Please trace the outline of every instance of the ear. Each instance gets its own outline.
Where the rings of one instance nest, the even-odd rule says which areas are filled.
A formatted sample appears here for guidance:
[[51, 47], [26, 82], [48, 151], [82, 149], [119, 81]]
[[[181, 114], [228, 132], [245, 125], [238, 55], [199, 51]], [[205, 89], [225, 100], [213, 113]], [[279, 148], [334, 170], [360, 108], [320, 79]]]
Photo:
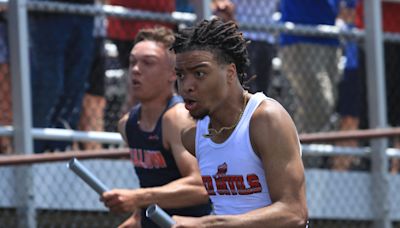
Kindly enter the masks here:
[[226, 71], [227, 75], [227, 79], [229, 83], [232, 83], [236, 81], [237, 80], [237, 76], [236, 65], [233, 63], [229, 63], [231, 64], [227, 65]]

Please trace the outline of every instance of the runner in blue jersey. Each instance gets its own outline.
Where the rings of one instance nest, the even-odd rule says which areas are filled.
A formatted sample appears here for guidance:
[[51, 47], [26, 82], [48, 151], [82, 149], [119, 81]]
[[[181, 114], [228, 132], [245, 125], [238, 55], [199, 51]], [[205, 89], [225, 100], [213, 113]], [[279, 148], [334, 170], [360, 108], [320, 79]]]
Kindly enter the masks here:
[[181, 140], [181, 133], [183, 129], [193, 125], [193, 121], [184, 106], [181, 98], [175, 94], [176, 75], [174, 70], [175, 62], [175, 55], [169, 50], [174, 40], [174, 36], [171, 30], [162, 27], [158, 28], [141, 30], [138, 34], [133, 48], [130, 55], [130, 66], [129, 70], [132, 83], [132, 96], [140, 102], [119, 121], [119, 131], [129, 146], [132, 161], [140, 181], [141, 189], [114, 189], [103, 194], [101, 199], [111, 212], [134, 212], [120, 227], [158, 227], [153, 223], [144, 217], [144, 210], [148, 205], [156, 203], [172, 215], [181, 215], [200, 216], [209, 214], [211, 210], [207, 193], [203, 185], [196, 160], [183, 146]]

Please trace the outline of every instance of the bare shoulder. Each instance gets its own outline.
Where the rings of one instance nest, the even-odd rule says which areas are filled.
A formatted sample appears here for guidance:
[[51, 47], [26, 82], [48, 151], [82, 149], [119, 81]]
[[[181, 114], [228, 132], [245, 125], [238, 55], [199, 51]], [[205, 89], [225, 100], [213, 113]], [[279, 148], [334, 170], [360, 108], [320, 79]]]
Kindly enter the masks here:
[[195, 156], [195, 144], [196, 130], [196, 126], [194, 125], [190, 126], [192, 127], [187, 128], [183, 131], [182, 132], [181, 137], [183, 145], [187, 151], [188, 151], [193, 155]]
[[289, 212], [295, 215], [302, 215], [298, 218], [303, 221], [307, 214], [307, 209], [305, 195], [305, 184], [304, 169], [301, 158], [300, 145], [297, 133], [296, 128], [290, 116], [284, 108], [276, 101], [272, 99], [265, 99], [256, 110], [253, 115], [250, 122], [250, 139], [254, 150], [261, 159], [263, 166], [267, 183], [268, 183], [270, 197], [273, 203], [279, 202], [286, 206], [281, 207], [282, 213]]
[[181, 137], [186, 134], [187, 130], [195, 126], [195, 122], [191, 117], [189, 113], [184, 106], [185, 105], [180, 103], [175, 105], [166, 112], [163, 117], [163, 134], [164, 142], [167, 148], [171, 147], [171, 144], [177, 143], [182, 144], [191, 153], [193, 152], [186, 147], [190, 145], [186, 143], [188, 142]]
[[269, 127], [276, 127], [277, 124], [281, 124], [282, 120], [284, 122], [293, 122], [291, 118], [287, 112], [281, 104], [275, 100], [270, 98], [268, 98], [261, 102], [261, 103], [255, 111], [251, 119], [251, 121], [252, 125], [257, 124], [263, 123], [267, 121]]
[[194, 122], [189, 113], [185, 108], [183, 103], [178, 103], [166, 111], [163, 117], [163, 122], [166, 126], [170, 126], [171, 125], [183, 128], [193, 125]]
[[194, 155], [194, 148], [195, 141], [194, 139], [196, 131], [195, 122], [191, 116], [190, 115], [188, 111], [184, 106], [184, 104], [180, 103], [181, 104], [177, 104], [173, 107], [165, 114], [164, 120], [168, 125], [168, 122], [174, 122], [179, 128], [179, 132], [177, 132], [177, 133], [180, 138], [185, 149], [189, 151], [190, 153]]
[[[276, 147], [280, 147], [283, 144], [290, 144], [295, 149], [298, 145], [298, 137], [297, 133], [296, 128], [292, 119], [288, 113], [280, 103], [272, 99], [268, 98], [261, 103], [254, 113], [251, 119], [250, 126], [250, 132], [252, 144], [256, 152], [260, 155], [268, 151], [281, 151], [276, 149]], [[265, 150], [266, 147], [270, 148], [270, 150]]]

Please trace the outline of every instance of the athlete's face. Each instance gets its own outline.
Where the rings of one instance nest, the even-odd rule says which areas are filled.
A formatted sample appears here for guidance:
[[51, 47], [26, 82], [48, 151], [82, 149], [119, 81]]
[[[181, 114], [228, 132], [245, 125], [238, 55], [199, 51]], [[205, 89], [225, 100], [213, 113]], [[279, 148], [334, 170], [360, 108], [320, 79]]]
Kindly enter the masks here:
[[195, 119], [201, 119], [218, 109], [228, 93], [228, 85], [232, 79], [233, 69], [232, 64], [220, 64], [214, 59], [214, 55], [208, 51], [193, 50], [195, 51], [187, 51], [176, 55], [176, 72], [179, 91], [184, 99], [186, 108]]
[[173, 55], [160, 43], [152, 41], [141, 41], [134, 46], [130, 54], [129, 74], [132, 81], [132, 95], [142, 101], [145, 99], [150, 99], [159, 95], [161, 90], [171, 90], [171, 84], [177, 79], [174, 70], [174, 64]]

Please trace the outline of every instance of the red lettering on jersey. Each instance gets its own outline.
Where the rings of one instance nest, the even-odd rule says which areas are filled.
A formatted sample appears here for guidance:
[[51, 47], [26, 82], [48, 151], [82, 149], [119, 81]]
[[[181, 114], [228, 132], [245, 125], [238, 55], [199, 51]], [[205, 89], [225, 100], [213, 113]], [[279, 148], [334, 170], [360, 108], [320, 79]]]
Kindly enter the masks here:
[[143, 165], [144, 164], [143, 168], [149, 169], [153, 169], [154, 167], [151, 161], [151, 155], [148, 151], [144, 150], [144, 161]]
[[130, 153], [131, 155], [131, 159], [135, 167], [143, 168], [148, 169], [153, 169], [166, 168], [167, 166], [166, 162], [161, 152], [159, 151], [154, 151], [138, 149], [131, 149]]
[[158, 169], [161, 168], [166, 168], [167, 166], [166, 162], [162, 154], [160, 153], [162, 152], [156, 151], [151, 152], [153, 153], [148, 153], [151, 154], [151, 159], [150, 159], [152, 164], [154, 165], [152, 166]]
[[139, 149], [132, 149], [130, 152], [132, 161], [135, 167], [144, 167], [145, 165], [145, 163], [143, 161], [143, 150]]
[[237, 190], [240, 195], [241, 190], [245, 190], [246, 189], [244, 181], [243, 176], [236, 175], [234, 179], [233, 180], [235, 184]]
[[208, 193], [208, 195], [216, 195], [213, 184], [212, 179], [212, 177], [210, 176], [202, 176], [203, 183]]
[[237, 195], [240, 188], [242, 188], [242, 184], [244, 189], [243, 177], [238, 175], [230, 175], [226, 177], [229, 178], [228, 183], [230, 190], [232, 195]]
[[252, 193], [250, 194], [254, 193], [258, 193], [262, 191], [262, 187], [258, 177], [256, 174], [251, 174], [247, 175], [247, 181], [250, 187], [249, 189], [251, 189]]
[[219, 195], [231, 195], [231, 194], [228, 188], [227, 184], [228, 178], [227, 180], [226, 176], [221, 176], [217, 177], [215, 176], [214, 178], [216, 182], [217, 191]]
[[235, 176], [231, 176], [231, 184], [235, 186], [236, 188], [236, 190], [235, 191], [232, 187], [231, 190], [233, 195], [239, 194], [240, 195], [245, 195], [243, 194], [246, 190], [246, 187], [244, 181], [243, 176], [237, 175], [233, 175]]
[[239, 195], [249, 195], [253, 193], [252, 189], [250, 188], [247, 188], [239, 190]]
[[246, 184], [242, 175], [227, 175], [228, 167], [227, 163], [224, 162], [223, 164], [219, 165], [217, 169], [217, 173], [211, 177], [212, 176], [203, 176], [203, 182], [206, 188], [210, 195], [216, 195], [212, 183], [213, 178], [216, 184], [217, 192], [220, 195], [247, 195], [262, 192], [262, 187], [258, 177], [256, 174], [250, 174], [245, 177], [250, 188], [246, 188]]

